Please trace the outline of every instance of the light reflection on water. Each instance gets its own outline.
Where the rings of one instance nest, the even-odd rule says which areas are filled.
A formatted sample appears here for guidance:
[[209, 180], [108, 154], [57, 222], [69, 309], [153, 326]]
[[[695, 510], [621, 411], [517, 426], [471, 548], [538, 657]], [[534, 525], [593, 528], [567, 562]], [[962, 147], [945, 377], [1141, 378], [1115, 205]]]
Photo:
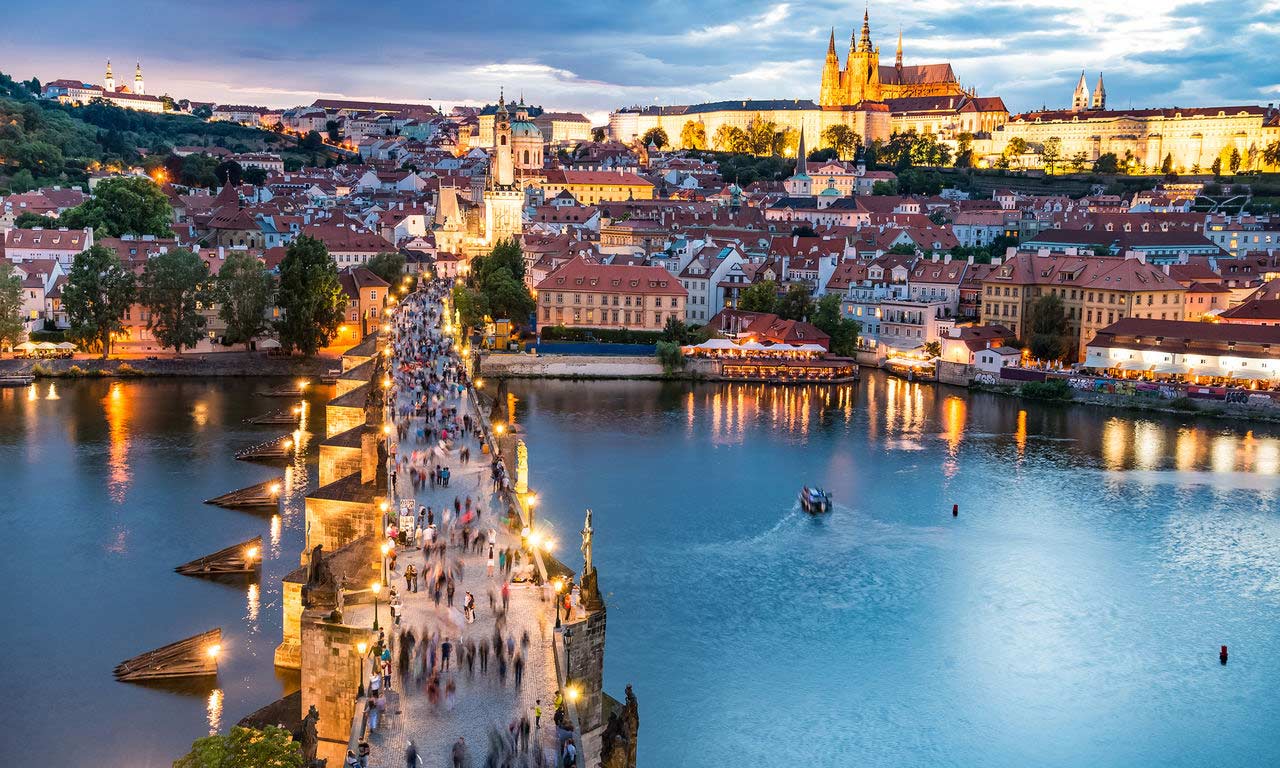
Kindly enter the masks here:
[[[277, 475], [278, 468], [235, 460], [234, 452], [269, 438], [278, 427], [248, 425], [244, 419], [281, 407], [279, 401], [253, 396], [265, 384], [256, 380], [87, 380], [36, 383], [24, 389], [0, 390], [0, 464], [4, 490], [0, 495], [0, 574], [13, 596], [10, 620], [0, 624], [0, 644], [8, 648], [36, 648], [60, 662], [41, 674], [40, 695], [59, 716], [35, 716], [19, 701], [0, 705], [0, 720], [24, 737], [5, 741], [0, 753], [16, 764], [123, 766], [167, 765], [186, 751], [193, 739], [212, 729], [223, 729], [298, 686], [297, 674], [273, 669], [272, 654], [280, 638], [280, 577], [297, 567], [309, 461], [314, 459], [313, 431], [323, 433], [323, 412], [310, 407], [300, 423], [303, 451], [289, 468], [288, 491], [281, 512], [269, 519], [203, 504], [203, 499]], [[224, 642], [218, 678], [162, 685], [125, 685], [113, 680], [109, 670], [121, 660], [209, 628], [222, 627]], [[184, 577], [172, 572], [176, 565], [258, 534], [265, 541], [261, 580], [251, 584]], [[0, 690], [28, 689], [30, 666], [14, 658], [0, 665]], [[311, 398], [322, 403], [333, 390], [319, 387]]]
[[[778, 765], [780, 749], [796, 764], [1002, 766], [1280, 764], [1280, 703], [1271, 691], [1280, 669], [1280, 554], [1279, 429], [1130, 414], [1098, 408], [1045, 405], [870, 375], [848, 387], [764, 388], [751, 385], [537, 382], [510, 383], [518, 396], [545, 520], [559, 531], [577, 530], [585, 506], [595, 511], [596, 561], [610, 607], [606, 689], [634, 684], [646, 716], [640, 766], [682, 765], [694, 743], [705, 766]], [[798, 511], [794, 492], [808, 482], [834, 491], [836, 512], [817, 521]], [[1232, 645], [1232, 662], [1223, 668], [1215, 656], [1220, 643]]]

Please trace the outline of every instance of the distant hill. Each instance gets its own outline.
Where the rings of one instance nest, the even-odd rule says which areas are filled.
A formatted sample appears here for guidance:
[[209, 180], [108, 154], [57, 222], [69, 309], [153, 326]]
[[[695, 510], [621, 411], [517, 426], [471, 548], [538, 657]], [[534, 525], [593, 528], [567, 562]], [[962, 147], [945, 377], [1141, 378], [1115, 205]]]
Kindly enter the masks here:
[[[19, 82], [0, 72], [0, 195], [53, 184], [86, 183], [89, 173], [104, 168], [142, 166], [149, 171], [162, 164], [174, 146], [218, 146], [235, 152], [268, 151], [281, 155], [288, 169], [296, 169], [304, 164], [324, 163], [324, 156], [298, 150], [295, 139], [273, 132], [224, 122], [210, 123], [188, 115], [165, 115], [132, 111], [101, 103], [76, 108], [37, 98], [33, 89], [40, 88], [36, 81]], [[208, 184], [210, 175], [201, 173], [192, 183]]]

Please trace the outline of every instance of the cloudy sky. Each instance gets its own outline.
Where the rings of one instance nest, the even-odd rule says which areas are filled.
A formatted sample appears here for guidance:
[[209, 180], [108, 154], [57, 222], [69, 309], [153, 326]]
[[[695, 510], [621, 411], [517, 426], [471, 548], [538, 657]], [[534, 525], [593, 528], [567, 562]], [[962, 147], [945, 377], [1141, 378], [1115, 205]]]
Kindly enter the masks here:
[[[99, 83], [105, 59], [111, 58], [119, 81], [140, 58], [150, 93], [214, 101], [291, 107], [321, 97], [422, 101], [445, 106], [493, 101], [500, 86], [550, 108], [583, 111], [599, 124], [610, 109], [631, 104], [684, 103], [733, 98], [816, 98], [828, 33], [834, 27], [842, 57], [852, 30], [861, 23], [863, 5], [823, 0], [721, 0], [628, 2], [547, 0], [520, 3], [503, 0], [342, 2], [318, 0], [4, 0], [0, 33], [0, 70], [20, 78], [77, 78]], [[1067, 105], [1082, 68], [1091, 86], [1102, 70], [1111, 106], [1169, 106], [1280, 102], [1280, 0], [898, 0], [871, 6], [872, 33], [885, 63], [891, 63], [899, 26], [904, 31], [906, 64], [951, 61], [963, 84], [1004, 98], [1011, 111]]]

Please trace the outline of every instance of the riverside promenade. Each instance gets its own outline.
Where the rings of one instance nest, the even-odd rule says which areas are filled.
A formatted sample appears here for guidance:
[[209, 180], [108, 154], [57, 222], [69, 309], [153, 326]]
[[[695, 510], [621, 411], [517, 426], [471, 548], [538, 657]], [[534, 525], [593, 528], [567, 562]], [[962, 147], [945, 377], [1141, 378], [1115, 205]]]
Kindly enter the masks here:
[[[448, 569], [456, 573], [452, 606], [445, 594], [437, 602], [427, 580], [441, 561], [437, 554], [427, 557], [420, 545], [397, 546], [393, 571], [388, 564], [388, 584], [398, 592], [399, 625], [393, 623], [385, 598], [378, 618], [391, 644], [392, 682], [381, 724], [365, 736], [371, 748], [369, 765], [378, 768], [406, 767], [406, 754], [412, 741], [422, 766], [453, 765], [460, 738], [465, 752], [461, 765], [557, 765], [558, 746], [553, 718], [557, 686], [553, 642], [555, 610], [551, 589], [528, 582], [510, 583], [511, 573], [497, 567], [497, 551], [520, 549], [520, 536], [503, 524], [504, 502], [492, 479], [491, 457], [475, 434], [479, 414], [471, 389], [462, 388], [459, 396], [447, 390], [429, 401], [439, 408], [458, 408], [457, 420], [437, 421], [436, 426], [461, 422], [464, 415], [471, 417], [473, 432], [449, 441], [419, 440], [425, 417], [415, 413], [420, 375], [443, 375], [460, 364], [452, 350], [428, 362], [424, 371], [411, 372], [401, 369], [412, 347], [411, 328], [425, 329], [431, 344], [445, 340], [438, 324], [426, 322], [426, 312], [440, 305], [417, 293], [396, 311], [397, 341], [391, 367], [393, 372], [390, 445], [397, 460], [392, 494], [394, 511], [411, 501], [415, 516], [424, 507], [431, 508], [439, 542], [445, 540]], [[403, 681], [398, 666], [401, 632], [412, 631], [419, 647], [437, 632], [440, 639], [435, 651], [439, 685], [437, 697], [428, 696], [428, 675], [411, 671]], [[485, 543], [462, 548], [454, 501], [469, 498], [478, 515], [467, 527]], [[415, 491], [406, 460], [416, 456], [420, 467], [448, 467], [450, 475], [448, 487], [423, 480]], [[499, 674], [500, 663], [491, 651], [485, 665], [478, 652], [469, 664], [464, 648], [491, 645], [497, 638], [507, 656], [504, 677]], [[522, 718], [529, 722], [532, 744], [512, 747], [511, 726], [519, 731]], [[467, 624], [462, 609], [468, 591], [474, 596], [475, 622]], [[419, 575], [417, 593], [406, 589], [405, 572], [411, 564]], [[439, 647], [447, 637], [453, 649], [447, 670], [442, 668]], [[523, 680], [516, 685], [513, 658], [523, 659]], [[494, 575], [488, 574], [490, 532], [494, 537]], [[501, 617], [504, 581], [510, 594], [505, 616]], [[534, 727], [536, 701], [541, 700], [541, 727]], [[445, 693], [450, 680], [456, 687], [456, 694]]]

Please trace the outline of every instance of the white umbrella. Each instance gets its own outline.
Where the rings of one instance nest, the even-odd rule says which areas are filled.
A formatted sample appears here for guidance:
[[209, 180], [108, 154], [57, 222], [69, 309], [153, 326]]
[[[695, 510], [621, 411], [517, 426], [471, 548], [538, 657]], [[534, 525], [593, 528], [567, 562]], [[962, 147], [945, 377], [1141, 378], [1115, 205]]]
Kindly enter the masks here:
[[74, 343], [68, 342], [62, 342], [55, 345], [58, 349], [63, 350], [71, 350], [73, 351], [77, 349], [77, 347]]
[[37, 344], [27, 341], [28, 342], [23, 342], [14, 346], [14, 350], [27, 351], [32, 351], [37, 349]]

